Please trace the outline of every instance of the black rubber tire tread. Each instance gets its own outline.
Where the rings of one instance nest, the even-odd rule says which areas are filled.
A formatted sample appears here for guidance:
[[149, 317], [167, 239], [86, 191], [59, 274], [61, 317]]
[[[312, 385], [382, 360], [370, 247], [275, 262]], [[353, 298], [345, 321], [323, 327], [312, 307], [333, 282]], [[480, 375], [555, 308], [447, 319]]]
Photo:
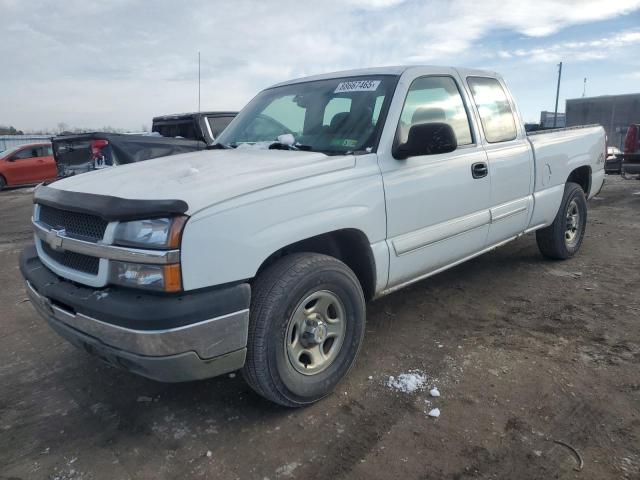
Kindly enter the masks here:
[[[565, 188], [562, 202], [553, 223], [547, 227], [536, 231], [536, 238], [538, 247], [541, 253], [547, 258], [559, 260], [564, 260], [573, 256], [579, 250], [583, 240], [586, 229], [587, 213], [587, 205], [584, 191], [578, 184], [571, 182], [567, 182]], [[578, 200], [578, 206], [581, 210], [582, 220], [580, 236], [579, 240], [575, 247], [571, 249], [567, 248], [565, 241], [566, 218], [566, 212], [569, 202], [575, 198]]]
[[1, 174], [0, 177], [0, 191], [4, 189], [4, 188], [7, 184], [6, 180]]
[[348, 276], [357, 288], [362, 311], [362, 326], [358, 341], [358, 346], [352, 359], [342, 378], [347, 374], [354, 362], [364, 335], [365, 301], [361, 286], [356, 276], [350, 268], [336, 258], [320, 254], [302, 252], [285, 256], [259, 274], [252, 286], [252, 295], [247, 345], [247, 355], [242, 374], [245, 380], [258, 394], [271, 401], [286, 407], [300, 407], [313, 403], [330, 394], [331, 390], [316, 398], [306, 401], [293, 400], [283, 393], [273, 379], [275, 372], [270, 369], [267, 359], [267, 346], [271, 324], [269, 320], [270, 314], [276, 309], [278, 304], [287, 298], [287, 293], [310, 272], [316, 272], [320, 269], [335, 269]]

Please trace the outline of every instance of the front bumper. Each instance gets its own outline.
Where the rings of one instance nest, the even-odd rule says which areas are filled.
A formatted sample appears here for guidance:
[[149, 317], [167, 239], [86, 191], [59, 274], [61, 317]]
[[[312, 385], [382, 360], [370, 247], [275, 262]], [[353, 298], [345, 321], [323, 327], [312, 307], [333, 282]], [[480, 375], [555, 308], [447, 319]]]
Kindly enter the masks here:
[[249, 313], [250, 287], [246, 284], [173, 296], [147, 294], [114, 288], [99, 290], [83, 287], [59, 278], [45, 267], [38, 259], [31, 246], [23, 252], [20, 262], [21, 270], [26, 280], [27, 292], [33, 306], [55, 331], [73, 344], [111, 364], [159, 381], [176, 382], [208, 378], [242, 368], [245, 360]]

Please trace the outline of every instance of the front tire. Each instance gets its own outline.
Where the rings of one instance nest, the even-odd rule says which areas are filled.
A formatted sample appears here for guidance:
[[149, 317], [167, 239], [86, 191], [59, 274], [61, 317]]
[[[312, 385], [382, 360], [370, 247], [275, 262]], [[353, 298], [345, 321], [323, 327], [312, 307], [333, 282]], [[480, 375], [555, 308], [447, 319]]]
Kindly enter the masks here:
[[569, 181], [566, 185], [562, 202], [554, 221], [551, 225], [536, 232], [537, 243], [540, 251], [544, 256], [553, 259], [567, 259], [576, 254], [582, 243], [586, 229], [587, 213], [587, 206], [585, 193], [579, 185]]
[[355, 359], [364, 335], [365, 317], [365, 301], [361, 286], [353, 271], [342, 262], [332, 257], [311, 253], [297, 253], [283, 257], [257, 276], [253, 286], [246, 361], [243, 371], [244, 378], [258, 394], [278, 404], [289, 407], [299, 407], [313, 403], [328, 395], [348, 372]]
[[6, 184], [6, 182], [5, 178], [1, 175], [0, 176], [0, 191], [1, 191], [5, 188]]

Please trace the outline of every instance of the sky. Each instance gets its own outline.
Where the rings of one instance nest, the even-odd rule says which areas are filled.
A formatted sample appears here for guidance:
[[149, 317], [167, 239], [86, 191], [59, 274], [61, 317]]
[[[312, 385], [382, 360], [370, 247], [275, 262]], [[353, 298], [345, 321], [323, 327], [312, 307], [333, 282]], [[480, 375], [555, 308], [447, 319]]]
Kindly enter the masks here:
[[521, 1], [501, 0], [327, 0], [322, 2], [280, 1], [102, 0], [0, 0], [0, 125], [10, 125], [23, 130], [56, 129], [60, 123], [81, 128], [111, 127], [134, 131], [150, 125], [153, 116], [198, 110], [198, 50], [201, 54], [201, 110], [233, 110], [242, 108], [258, 91], [280, 81], [318, 73], [373, 66], [412, 64], [448, 65], [490, 69], [503, 74], [526, 121], [539, 121], [540, 110], [554, 110], [558, 62], [563, 62], [559, 110], [564, 111], [564, 99], [582, 97], [585, 77], [587, 96], [640, 92], [640, 0]]

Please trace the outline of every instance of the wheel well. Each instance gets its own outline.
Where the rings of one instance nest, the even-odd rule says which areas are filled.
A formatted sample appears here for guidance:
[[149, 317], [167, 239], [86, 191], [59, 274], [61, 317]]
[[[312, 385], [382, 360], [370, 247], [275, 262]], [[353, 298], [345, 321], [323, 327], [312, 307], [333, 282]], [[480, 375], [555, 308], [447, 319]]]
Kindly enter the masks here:
[[568, 177], [567, 182], [571, 182], [579, 184], [587, 196], [590, 190], [591, 184], [591, 168], [588, 166], [583, 166], [573, 170]]
[[366, 299], [373, 298], [375, 291], [376, 275], [375, 262], [368, 239], [362, 231], [354, 229], [343, 229], [312, 237], [291, 244], [280, 249], [269, 256], [262, 264], [258, 270], [256, 276], [267, 267], [280, 258], [292, 253], [307, 252], [324, 254], [339, 259], [352, 269], [359, 281]]

